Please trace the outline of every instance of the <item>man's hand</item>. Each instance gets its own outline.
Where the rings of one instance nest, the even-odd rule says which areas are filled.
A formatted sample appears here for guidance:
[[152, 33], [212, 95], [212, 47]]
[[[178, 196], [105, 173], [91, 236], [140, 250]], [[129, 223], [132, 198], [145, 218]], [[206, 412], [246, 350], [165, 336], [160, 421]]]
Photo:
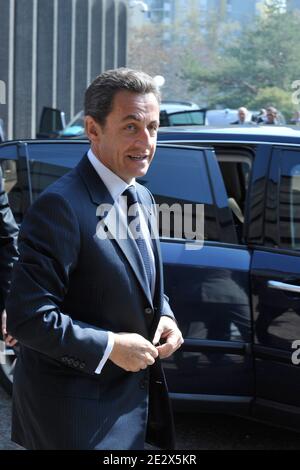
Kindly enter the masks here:
[[133, 372], [137, 372], [148, 367], [150, 365], [154, 364], [155, 359], [158, 355], [158, 351], [150, 342], [140, 335], [133, 333], [120, 333], [118, 334], [114, 334], [114, 345], [109, 358], [113, 363], [127, 371]]
[[1, 328], [3, 339], [5, 342], [6, 346], [13, 347], [17, 342], [17, 340], [12, 337], [13, 336], [7, 334], [6, 323], [7, 325], [7, 315], [5, 309], [2, 313], [1, 318]]
[[164, 340], [164, 344], [156, 346], [159, 356], [161, 359], [166, 358], [172, 355], [184, 342], [182, 336], [181, 332], [177, 326], [176, 322], [170, 317], [166, 316], [161, 316], [157, 329], [154, 336], [153, 343], [155, 345], [157, 345], [162, 338]]

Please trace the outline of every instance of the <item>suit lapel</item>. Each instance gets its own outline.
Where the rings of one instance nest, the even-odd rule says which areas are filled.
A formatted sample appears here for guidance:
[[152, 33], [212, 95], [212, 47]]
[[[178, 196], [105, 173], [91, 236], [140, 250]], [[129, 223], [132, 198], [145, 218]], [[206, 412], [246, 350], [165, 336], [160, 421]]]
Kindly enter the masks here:
[[127, 236], [127, 224], [120, 220], [116, 224], [116, 212], [112, 209], [103, 220], [103, 223], [107, 228], [112, 237], [118, 245], [127, 259], [129, 263], [134, 271], [137, 278], [143, 290], [146, 295], [151, 306], [152, 304], [152, 296], [148, 285], [147, 276], [145, 270], [143, 261], [135, 240]]
[[[142, 259], [135, 241], [128, 237], [125, 239], [126, 225], [121, 223], [119, 227], [116, 222], [114, 202], [110, 194], [105, 185], [91, 164], [86, 154], [78, 165], [77, 169], [85, 184], [90, 195], [92, 202], [99, 207], [97, 207], [97, 215], [100, 215], [98, 210], [100, 205], [105, 204], [112, 208], [102, 217], [100, 217], [100, 223], [97, 228], [98, 238], [103, 237], [113, 239], [118, 245], [133, 270], [135, 275], [151, 306], [153, 305], [152, 297], [147, 283], [145, 270]], [[110, 236], [106, 233], [108, 229]]]

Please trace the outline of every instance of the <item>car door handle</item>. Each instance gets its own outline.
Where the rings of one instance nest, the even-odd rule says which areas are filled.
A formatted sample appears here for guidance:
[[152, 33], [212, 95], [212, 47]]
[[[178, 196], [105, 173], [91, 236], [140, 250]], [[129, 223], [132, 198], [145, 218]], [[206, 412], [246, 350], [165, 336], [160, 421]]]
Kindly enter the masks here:
[[291, 292], [299, 293], [300, 295], [300, 286], [286, 283], [279, 282], [277, 281], [269, 280], [268, 283], [268, 287], [275, 289], [280, 290]]

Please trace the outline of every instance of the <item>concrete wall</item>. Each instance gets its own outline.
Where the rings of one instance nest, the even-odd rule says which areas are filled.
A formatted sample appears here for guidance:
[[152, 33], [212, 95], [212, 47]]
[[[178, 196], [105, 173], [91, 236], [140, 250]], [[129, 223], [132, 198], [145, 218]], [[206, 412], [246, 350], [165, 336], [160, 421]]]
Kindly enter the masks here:
[[65, 111], [67, 121], [83, 108], [83, 93], [89, 83], [102, 71], [109, 68], [126, 65], [127, 49], [127, 11], [126, 0], [0, 0], [1, 23], [0, 34], [0, 119], [3, 119], [6, 138], [34, 138], [43, 106], [56, 107]]

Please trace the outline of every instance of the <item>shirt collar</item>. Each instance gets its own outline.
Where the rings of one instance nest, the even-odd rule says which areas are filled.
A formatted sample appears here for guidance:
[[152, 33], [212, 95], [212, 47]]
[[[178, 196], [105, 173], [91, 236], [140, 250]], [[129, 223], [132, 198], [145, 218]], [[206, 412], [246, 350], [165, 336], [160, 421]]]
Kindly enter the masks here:
[[133, 179], [130, 185], [123, 180], [102, 163], [95, 155], [90, 148], [87, 154], [90, 162], [101, 179], [107, 188], [112, 197], [115, 202], [123, 192], [130, 186], [135, 186], [135, 179]]

